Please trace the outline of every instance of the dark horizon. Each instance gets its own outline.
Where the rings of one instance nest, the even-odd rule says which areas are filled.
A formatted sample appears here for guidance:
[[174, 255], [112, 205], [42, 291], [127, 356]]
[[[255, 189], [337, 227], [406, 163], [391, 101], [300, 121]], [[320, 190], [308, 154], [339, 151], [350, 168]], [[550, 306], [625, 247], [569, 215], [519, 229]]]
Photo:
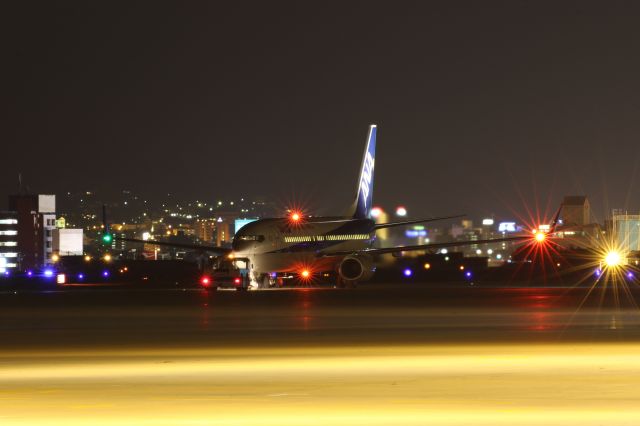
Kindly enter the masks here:
[[320, 9], [308, 4], [282, 2], [239, 6], [202, 3], [183, 5], [118, 4], [109, 8], [91, 4], [11, 5], [2, 30], [5, 58], [3, 70], [4, 122], [0, 135], [5, 152], [0, 194], [16, 193], [18, 172], [34, 192], [60, 194], [67, 191], [132, 189], [158, 202], [163, 193], [179, 194], [183, 200], [264, 196], [276, 201], [308, 202], [311, 209], [336, 214], [351, 201], [368, 124], [379, 125], [374, 201], [383, 205], [405, 204], [413, 217], [465, 212], [474, 216], [523, 214], [537, 202], [553, 211], [564, 195], [587, 194], [600, 221], [609, 208], [640, 209], [637, 192], [640, 126], [637, 77], [640, 73], [638, 6], [627, 3], [602, 8], [602, 3], [447, 3], [419, 4], [332, 3]]

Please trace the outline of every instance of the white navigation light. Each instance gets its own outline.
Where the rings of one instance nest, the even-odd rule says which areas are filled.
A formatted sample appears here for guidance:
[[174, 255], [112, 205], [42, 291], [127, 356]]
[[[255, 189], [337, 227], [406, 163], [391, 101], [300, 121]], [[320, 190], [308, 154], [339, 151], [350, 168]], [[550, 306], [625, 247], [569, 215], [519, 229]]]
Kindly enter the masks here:
[[622, 258], [619, 252], [615, 251], [611, 251], [606, 254], [604, 261], [605, 259], [605, 264], [609, 267], [615, 267], [620, 265], [622, 261]]

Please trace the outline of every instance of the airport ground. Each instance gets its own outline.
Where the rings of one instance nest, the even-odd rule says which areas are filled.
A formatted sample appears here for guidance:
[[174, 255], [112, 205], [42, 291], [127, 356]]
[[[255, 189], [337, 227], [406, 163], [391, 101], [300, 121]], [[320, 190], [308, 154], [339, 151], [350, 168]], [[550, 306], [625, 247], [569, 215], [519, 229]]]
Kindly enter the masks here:
[[50, 290], [0, 291], [0, 425], [324, 425], [328, 424], [365, 425], [429, 424], [442, 425], [573, 425], [637, 425], [640, 419], [640, 312], [635, 304], [640, 292], [625, 286], [571, 287], [488, 287], [465, 283], [439, 284], [397, 283], [364, 285], [348, 290], [308, 288], [242, 292], [193, 289], [70, 286]]

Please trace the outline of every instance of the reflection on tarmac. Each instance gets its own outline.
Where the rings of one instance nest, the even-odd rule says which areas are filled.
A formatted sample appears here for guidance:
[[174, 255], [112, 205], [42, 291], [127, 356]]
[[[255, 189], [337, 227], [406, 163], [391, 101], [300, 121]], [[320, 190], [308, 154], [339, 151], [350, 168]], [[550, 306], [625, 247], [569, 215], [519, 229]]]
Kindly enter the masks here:
[[78, 291], [47, 293], [0, 294], [0, 336], [4, 349], [0, 356], [0, 424], [9, 425], [135, 424], [306, 425], [346, 424], [359, 425], [434, 424], [442, 425], [637, 424], [640, 420], [640, 314], [635, 308], [610, 303], [606, 294], [584, 300], [585, 290], [557, 289], [400, 288], [383, 287], [350, 291], [289, 291], [242, 293], [190, 291]]

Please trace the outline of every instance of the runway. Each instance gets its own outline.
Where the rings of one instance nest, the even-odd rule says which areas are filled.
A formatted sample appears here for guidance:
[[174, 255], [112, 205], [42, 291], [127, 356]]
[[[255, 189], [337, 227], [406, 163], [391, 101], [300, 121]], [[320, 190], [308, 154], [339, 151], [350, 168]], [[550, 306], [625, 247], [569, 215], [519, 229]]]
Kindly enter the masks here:
[[398, 284], [345, 290], [317, 289], [240, 293], [172, 290], [92, 289], [0, 294], [0, 338], [4, 345], [0, 358], [0, 423], [6, 425], [134, 424], [139, 425], [324, 425], [328, 424], [373, 425], [418, 424], [466, 425], [515, 424], [636, 425], [640, 420], [640, 313], [634, 305], [635, 292], [601, 293], [578, 289], [432, 287]]

